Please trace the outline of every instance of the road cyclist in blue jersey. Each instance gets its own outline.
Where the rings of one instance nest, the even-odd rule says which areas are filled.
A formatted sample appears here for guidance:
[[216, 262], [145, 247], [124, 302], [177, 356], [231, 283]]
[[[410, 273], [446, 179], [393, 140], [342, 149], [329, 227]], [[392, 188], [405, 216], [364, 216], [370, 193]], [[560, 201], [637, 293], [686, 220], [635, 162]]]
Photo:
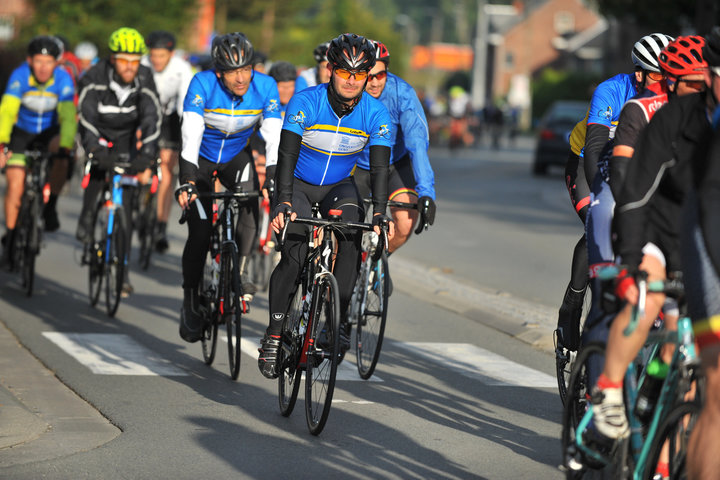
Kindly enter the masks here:
[[[373, 200], [372, 222], [378, 235], [381, 225], [386, 222], [388, 164], [390, 155], [392, 123], [388, 112], [381, 102], [364, 93], [369, 72], [375, 64], [375, 46], [369, 39], [348, 32], [331, 41], [327, 52], [329, 81], [295, 94], [288, 105], [281, 136], [277, 165], [273, 165], [268, 158], [268, 177], [275, 176], [276, 194], [272, 225], [277, 234], [285, 225], [285, 218], [310, 217], [312, 203], [320, 203], [320, 214], [326, 217], [330, 209], [341, 209], [343, 221], [361, 221], [365, 214], [352, 173], [364, 147], [369, 144]], [[269, 302], [269, 324], [259, 350], [258, 367], [266, 378], [277, 378], [276, 364], [282, 326], [308, 250], [304, 226], [290, 223], [279, 263], [271, 275]], [[346, 317], [347, 309], [358, 272], [361, 234], [349, 233], [339, 238], [334, 273], [338, 281], [341, 318], [340, 340], [342, 349], [346, 350], [350, 345]], [[394, 235], [394, 226], [390, 221], [389, 236]]]
[[313, 57], [316, 63], [316, 66], [305, 70], [300, 73], [299, 78], [301, 83], [298, 86], [297, 90], [300, 91], [305, 88], [328, 82], [330, 78], [330, 69], [328, 69], [328, 62], [327, 53], [330, 42], [322, 42], [313, 50]]
[[[212, 199], [205, 197], [196, 202], [199, 193], [212, 192], [215, 187], [212, 182], [214, 171], [225, 188], [232, 189], [240, 187], [246, 192], [259, 189], [249, 138], [258, 124], [266, 145], [267, 161], [275, 165], [282, 123], [277, 83], [270, 77], [252, 69], [253, 45], [243, 33], [235, 32], [217, 36], [213, 41], [211, 52], [214, 68], [196, 74], [191, 81], [184, 103], [182, 129], [182, 147], [180, 165], [180, 186], [176, 193], [180, 208], [187, 210], [188, 238], [183, 252], [182, 263], [184, 296], [180, 319], [180, 336], [190, 343], [201, 339], [203, 328], [203, 318], [199, 309], [198, 290], [210, 241], [212, 225]], [[255, 239], [258, 216], [258, 202], [254, 198], [240, 207], [237, 236], [240, 259], [240, 273], [243, 278], [243, 293], [251, 296], [255, 287], [246, 280], [245, 266]]]
[[58, 65], [61, 50], [57, 40], [49, 36], [36, 36], [28, 45], [26, 61], [12, 72], [0, 104], [0, 167], [5, 167], [7, 182], [5, 201], [5, 219], [7, 231], [3, 238], [4, 249], [2, 263], [7, 264], [11, 256], [12, 241], [25, 185], [25, 151], [33, 144], [41, 143], [54, 156], [50, 173], [51, 193], [44, 210], [45, 230], [54, 231], [60, 228], [55, 205], [59, 193], [65, 181], [76, 131], [76, 109], [73, 102], [75, 90], [71, 76]]
[[[370, 71], [365, 92], [381, 101], [390, 114], [392, 125], [390, 132], [392, 145], [388, 183], [389, 200], [406, 203], [418, 203], [418, 210], [391, 207], [392, 218], [395, 223], [395, 235], [388, 248], [388, 254], [392, 253], [408, 240], [420, 215], [422, 224], [433, 224], [436, 210], [435, 200], [434, 175], [428, 155], [429, 141], [428, 124], [421, 104], [412, 86], [399, 77], [389, 72], [390, 55], [387, 47], [383, 43], [376, 41], [376, 64]], [[355, 180], [362, 197], [367, 198], [371, 193], [371, 184], [368, 146], [363, 151], [354, 174]]]

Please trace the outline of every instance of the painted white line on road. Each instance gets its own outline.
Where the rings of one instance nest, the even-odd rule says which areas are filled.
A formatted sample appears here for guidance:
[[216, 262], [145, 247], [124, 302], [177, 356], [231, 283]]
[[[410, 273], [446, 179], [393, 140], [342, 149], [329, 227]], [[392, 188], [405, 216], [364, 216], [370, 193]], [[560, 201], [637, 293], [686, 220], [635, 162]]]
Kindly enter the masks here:
[[43, 332], [43, 335], [94, 373], [102, 375], [171, 376], [187, 376], [187, 372], [174, 366], [154, 352], [138, 344], [129, 336], [122, 334], [116, 334]]
[[[363, 380], [359, 375], [355, 363], [351, 361], [352, 357], [355, 354], [351, 351], [348, 351], [343, 362], [338, 367], [336, 377], [336, 381], [364, 381], [381, 382], [384, 381], [375, 374], [368, 380]], [[241, 349], [245, 354], [250, 355], [255, 361], [258, 357], [258, 349], [261, 339], [258, 337], [248, 339], [247, 337], [241, 337]], [[226, 342], [227, 342], [227, 336], [220, 336], [219, 338]]]
[[557, 383], [555, 377], [517, 363], [499, 355], [471, 344], [453, 343], [405, 343], [399, 342], [394, 344], [415, 354], [432, 361], [452, 370], [491, 386], [515, 386], [539, 388], [557, 388]]

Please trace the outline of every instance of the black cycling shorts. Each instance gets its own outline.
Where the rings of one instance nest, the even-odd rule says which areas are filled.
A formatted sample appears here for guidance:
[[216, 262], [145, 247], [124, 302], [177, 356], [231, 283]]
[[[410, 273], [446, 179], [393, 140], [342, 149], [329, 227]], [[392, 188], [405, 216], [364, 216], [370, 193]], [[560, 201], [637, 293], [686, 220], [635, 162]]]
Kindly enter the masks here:
[[[406, 193], [416, 196], [418, 195], [415, 189], [416, 182], [412, 168], [412, 162], [408, 153], [400, 159], [389, 166], [388, 174], [388, 199], [392, 201], [397, 194]], [[356, 167], [353, 175], [359, 192], [363, 199], [371, 197], [371, 182], [370, 171]]]
[[158, 140], [158, 144], [161, 149], [169, 149], [179, 151], [181, 143], [181, 134], [180, 117], [176, 111], [171, 114], [163, 116], [160, 136]]

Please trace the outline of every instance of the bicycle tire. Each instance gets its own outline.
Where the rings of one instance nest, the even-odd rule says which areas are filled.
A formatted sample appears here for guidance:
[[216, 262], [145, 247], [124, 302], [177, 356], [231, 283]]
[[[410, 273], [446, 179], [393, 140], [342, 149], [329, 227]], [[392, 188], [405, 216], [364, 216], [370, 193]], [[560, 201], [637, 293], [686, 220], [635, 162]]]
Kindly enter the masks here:
[[149, 192], [149, 187], [141, 192], [148, 196], [146, 201], [142, 202], [144, 206], [140, 219], [140, 224], [138, 230], [138, 235], [140, 243], [139, 263], [142, 270], [148, 270], [152, 254], [155, 244], [155, 229], [157, 217], [157, 200], [156, 195]]
[[325, 274], [313, 284], [312, 291], [313, 295], [309, 321], [310, 335], [307, 350], [306, 381], [305, 401], [307, 426], [311, 434], [318, 435], [322, 432], [330, 412], [334, 390], [337, 370], [340, 358], [339, 337], [339, 297], [337, 281], [331, 274]]
[[99, 201], [94, 211], [90, 244], [87, 248], [89, 249], [88, 264], [89, 288], [89, 293], [90, 305], [94, 307], [98, 303], [105, 273], [105, 245], [107, 245], [107, 209], [103, 206], [102, 201]]
[[18, 217], [18, 224], [15, 237], [15, 243], [13, 250], [15, 257], [15, 267], [19, 270], [21, 277], [21, 284], [24, 292], [29, 298], [32, 294], [34, 281], [36, 249], [38, 232], [36, 231], [39, 218], [39, 205], [37, 205], [37, 198], [31, 195], [24, 195], [21, 201], [21, 206]]
[[201, 340], [201, 344], [204, 363], [210, 366], [213, 362], [215, 357], [217, 346], [217, 337], [219, 324], [218, 317], [218, 290], [212, 279], [213, 273], [213, 264], [214, 260], [210, 252], [206, 256], [206, 262], [200, 288], [200, 299], [206, 322]]
[[605, 345], [601, 343], [590, 343], [579, 351], [569, 380], [567, 400], [563, 411], [561, 441], [563, 460], [563, 465], [566, 470], [567, 479], [584, 478], [584, 472], [588, 471], [583, 458], [575, 443], [575, 439], [577, 427], [588, 407], [588, 392], [589, 388], [586, 368], [586, 364], [591, 355], [604, 355]]
[[670, 479], [676, 479], [685, 478], [686, 459], [689, 437], [697, 421], [701, 409], [697, 402], [682, 402], [673, 407], [665, 418], [652, 441], [644, 471], [644, 478], [652, 478], [666, 440], [668, 443], [670, 456], [669, 461]]
[[36, 259], [40, 252], [42, 233], [42, 228], [40, 224], [41, 210], [40, 203], [40, 199], [38, 195], [34, 195], [31, 201], [30, 208], [30, 217], [28, 223], [29, 235], [26, 247], [25, 259], [23, 271], [23, 282], [25, 286], [25, 292], [28, 297], [32, 296], [34, 285], [36, 263]]
[[[566, 406], [567, 388], [573, 365], [577, 356], [577, 352], [571, 351], [567, 349], [557, 346], [557, 341], [555, 340], [556, 346], [555, 350], [556, 372], [559, 393], [563, 406]], [[585, 322], [590, 310], [592, 297], [590, 288], [586, 288], [583, 303], [583, 308], [580, 321], [579, 330], [581, 336], [582, 334]]]
[[359, 316], [356, 331], [356, 345], [357, 367], [360, 377], [366, 380], [370, 378], [374, 372], [380, 355], [387, 318], [388, 300], [388, 285], [386, 281], [388, 274], [388, 262], [386, 256], [383, 252], [380, 259], [373, 261], [370, 254], [366, 257], [366, 262], [372, 262], [372, 266], [368, 270], [364, 292], [360, 295], [365, 298], [362, 304], [364, 308]]
[[302, 373], [302, 369], [300, 365], [300, 356], [302, 352], [305, 336], [299, 329], [303, 311], [304, 288], [302, 282], [298, 285], [283, 323], [281, 348], [278, 353], [278, 401], [281, 415], [287, 417], [292, 413], [298, 396]]
[[107, 260], [105, 264], [106, 270], [106, 303], [108, 316], [112, 317], [116, 314], [120, 301], [125, 273], [127, 253], [126, 236], [126, 222], [125, 213], [123, 207], [117, 206], [113, 216], [113, 227], [110, 236], [110, 240], [107, 253]]
[[241, 285], [239, 273], [238, 255], [235, 245], [224, 245], [221, 262], [221, 288], [222, 296], [221, 300], [222, 306], [220, 311], [226, 326], [230, 376], [234, 381], [238, 378], [241, 360], [241, 318], [243, 311]]

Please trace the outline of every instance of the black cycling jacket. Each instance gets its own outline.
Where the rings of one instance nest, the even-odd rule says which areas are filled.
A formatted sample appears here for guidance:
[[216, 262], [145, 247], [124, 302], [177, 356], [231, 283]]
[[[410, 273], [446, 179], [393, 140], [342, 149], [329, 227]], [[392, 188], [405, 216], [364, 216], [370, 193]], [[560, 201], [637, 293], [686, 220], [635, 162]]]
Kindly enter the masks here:
[[708, 154], [703, 156], [701, 151], [693, 161], [694, 173], [694, 182], [697, 188], [699, 204], [699, 220], [706, 248], [716, 271], [717, 275], [720, 276], [720, 146], [720, 130], [716, 128]]
[[632, 160], [628, 166], [624, 183], [616, 201], [614, 228], [616, 235], [614, 249], [621, 257], [623, 263], [635, 271], [643, 258], [642, 249], [648, 241], [658, 245], [666, 256], [668, 271], [680, 270], [678, 235], [682, 205], [691, 183], [691, 161], [697, 155], [706, 155], [708, 147], [711, 127], [706, 113], [705, 93], [698, 93], [680, 97], [675, 97], [657, 112], [639, 137]]
[[108, 60], [103, 59], [84, 74], [78, 84], [79, 96], [78, 104], [79, 122], [79, 130], [83, 147], [87, 153], [102, 151], [106, 147], [100, 142], [101, 138], [112, 143], [114, 152], [132, 154], [136, 152], [137, 129], [141, 131], [140, 141], [143, 143], [138, 153], [149, 161], [156, 159], [158, 154], [158, 141], [162, 119], [160, 103], [151, 70], [141, 64], [135, 78], [129, 85], [123, 85], [116, 76], [114, 69]]

